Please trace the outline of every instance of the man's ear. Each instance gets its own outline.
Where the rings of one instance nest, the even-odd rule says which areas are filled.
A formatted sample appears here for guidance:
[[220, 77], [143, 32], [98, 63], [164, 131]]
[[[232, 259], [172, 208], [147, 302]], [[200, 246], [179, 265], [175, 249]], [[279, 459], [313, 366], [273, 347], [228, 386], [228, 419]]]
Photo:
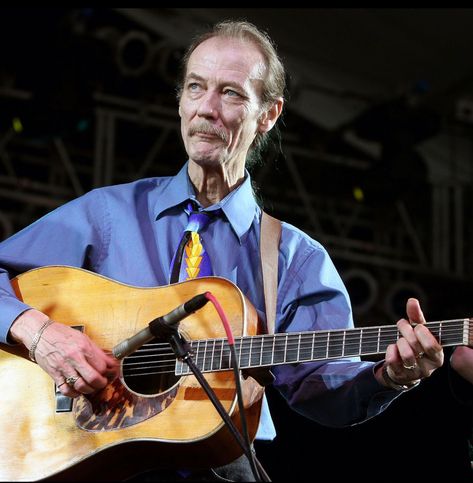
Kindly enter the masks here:
[[258, 122], [258, 131], [263, 133], [270, 131], [275, 124], [282, 111], [284, 101], [282, 98], [278, 98], [270, 108], [262, 113]]

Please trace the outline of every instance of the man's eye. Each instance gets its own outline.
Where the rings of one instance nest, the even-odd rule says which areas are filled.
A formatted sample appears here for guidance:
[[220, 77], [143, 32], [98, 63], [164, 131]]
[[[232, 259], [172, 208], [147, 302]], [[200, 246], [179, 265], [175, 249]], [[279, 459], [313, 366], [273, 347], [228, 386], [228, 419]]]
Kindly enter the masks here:
[[227, 89], [223, 92], [226, 94], [230, 96], [231, 97], [240, 97], [240, 94], [237, 92], [231, 89]]
[[201, 86], [197, 83], [193, 82], [188, 84], [188, 89], [191, 91], [198, 91], [200, 87]]

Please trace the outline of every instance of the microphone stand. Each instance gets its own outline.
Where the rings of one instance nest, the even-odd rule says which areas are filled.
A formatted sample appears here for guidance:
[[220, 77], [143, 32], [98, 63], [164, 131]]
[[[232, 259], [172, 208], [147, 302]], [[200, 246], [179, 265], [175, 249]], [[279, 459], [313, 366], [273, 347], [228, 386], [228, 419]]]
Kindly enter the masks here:
[[[213, 390], [203, 375], [201, 371], [196, 365], [192, 357], [191, 348], [188, 342], [179, 334], [177, 329], [163, 323], [159, 323], [154, 325], [151, 330], [154, 336], [168, 340], [177, 358], [187, 363], [192, 372], [202, 387], [234, 437], [251, 463], [252, 461], [251, 448], [248, 448], [241, 434], [238, 430], [220, 401], [216, 396]], [[257, 481], [262, 481], [257, 471], [252, 465], [252, 470]]]

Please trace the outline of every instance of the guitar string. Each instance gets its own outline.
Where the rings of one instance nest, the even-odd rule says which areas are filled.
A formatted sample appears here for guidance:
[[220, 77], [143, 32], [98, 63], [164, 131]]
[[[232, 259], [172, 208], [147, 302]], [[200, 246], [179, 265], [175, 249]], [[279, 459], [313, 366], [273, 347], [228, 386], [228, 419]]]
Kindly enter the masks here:
[[[288, 334], [287, 345], [287, 349], [291, 349], [299, 347], [304, 350], [311, 347], [317, 348], [317, 344], [311, 342], [319, 342], [323, 345], [318, 347], [325, 347], [326, 341], [335, 348], [342, 347], [349, 348], [368, 345], [376, 341], [380, 340], [380, 345], [387, 342], [383, 341], [383, 337], [373, 337], [369, 338], [365, 337], [357, 338], [357, 340], [350, 340], [341, 334], [331, 337], [329, 341], [326, 339], [317, 341], [317, 338], [322, 339], [318, 334], [315, 336], [308, 334], [301, 333], [294, 337], [293, 334]], [[130, 359], [134, 357], [138, 358], [151, 357], [156, 355], [161, 351], [166, 351], [163, 355], [174, 355], [169, 350], [169, 343], [156, 343], [152, 344], [147, 344], [127, 358]], [[237, 338], [237, 343], [245, 345], [256, 345], [256, 350], [269, 351], [264, 346], [273, 345], [272, 338], [268, 338], [264, 336], [253, 336], [251, 341], [251, 337]], [[455, 329], [444, 329], [442, 337], [445, 341], [451, 335], [462, 336], [463, 329]], [[225, 342], [225, 339], [207, 339], [208, 344], [212, 347], [219, 343]], [[190, 346], [198, 344], [203, 341], [194, 340]], [[283, 333], [281, 339], [285, 338]], [[279, 349], [286, 349], [286, 343], [285, 347]], [[199, 348], [205, 352], [207, 350]], [[295, 338], [297, 341], [290, 340]], [[272, 346], [269, 350], [272, 352]]]
[[[294, 341], [297, 343], [291, 345], [291, 341], [289, 338], [287, 343], [284, 348], [277, 349], [276, 352], [281, 351], [285, 352], [293, 350], [299, 350], [299, 352], [312, 351], [312, 347], [315, 353], [319, 347], [311, 343], [312, 339], [316, 340], [315, 339], [312, 334], [305, 334], [301, 333], [299, 338], [299, 334], [296, 337], [298, 341]], [[338, 349], [342, 348], [346, 349], [340, 353], [334, 354], [341, 356], [349, 350], [351, 350], [350, 344], [346, 342], [346, 338], [344, 343], [343, 338], [337, 341], [332, 338], [332, 350], [328, 352], [334, 352]], [[260, 347], [253, 348], [253, 351], [258, 358], [257, 351], [264, 352], [264, 340], [260, 339], [262, 343]], [[368, 345], [366, 339], [361, 341], [356, 341], [351, 344], [354, 346], [359, 347], [360, 343], [364, 346]], [[221, 345], [224, 340], [217, 339], [207, 345], [213, 346], [213, 350], [215, 349], [215, 345], [219, 343]], [[444, 330], [444, 337], [445, 341], [453, 332], [451, 331]], [[165, 343], [162, 343], [162, 350], [169, 350], [169, 345]], [[156, 351], [151, 350], [152, 353], [147, 355], [147, 357], [154, 357], [156, 355]], [[244, 356], [248, 355], [248, 351], [242, 350], [239, 354]], [[352, 354], [347, 353], [346, 356], [356, 355], [360, 352], [358, 350]], [[248, 345], [248, 340], [244, 338], [243, 342], [243, 346], [245, 349], [245, 344]], [[190, 344], [199, 345], [200, 341], [194, 341]], [[204, 357], [207, 357], [206, 350], [207, 349], [203, 349]], [[146, 357], [141, 354], [136, 354], [135, 358], [136, 357]], [[167, 352], [165, 355], [173, 356], [173, 353]], [[305, 341], [305, 342], [309, 342], [309, 345], [304, 344], [304, 340], [302, 339], [310, 339]], [[241, 338], [238, 341], [238, 346], [241, 345]], [[174, 356], [169, 362], [175, 362]], [[458, 336], [458, 328], [454, 333]], [[274, 352], [272, 347], [270, 353]], [[139, 352], [147, 351], [144, 349]], [[159, 362], [168, 362], [162, 360]], [[214, 355], [212, 359], [216, 359]], [[279, 334], [284, 336], [286, 334]], [[299, 339], [301, 340], [301, 343], [299, 343]], [[292, 333], [287, 335], [293, 335]], [[319, 341], [323, 343], [325, 341]], [[131, 359], [134, 356], [130, 356]], [[266, 350], [267, 354], [269, 352]], [[339, 336], [342, 334], [338, 334]], [[154, 344], [155, 346], [158, 344]], [[137, 363], [133, 363], [136, 365]]]
[[[334, 331], [330, 332], [330, 339], [324, 331], [305, 333], [286, 333], [274, 334], [274, 339], [280, 338], [283, 339], [287, 338], [288, 344], [295, 343], [296, 347], [300, 343], [293, 339], [304, 339], [317, 341], [317, 339], [325, 339], [318, 341], [324, 344], [328, 341], [330, 344], [337, 342], [337, 336], [339, 342], [343, 343], [345, 338], [345, 346], [351, 344], [356, 345], [369, 343], [375, 340], [381, 340], [390, 337], [395, 333], [399, 334], [399, 331], [395, 330], [378, 335], [378, 332], [370, 334], [363, 334], [355, 329], [356, 334], [349, 332], [345, 334]], [[272, 343], [273, 336], [263, 335], [257, 335], [255, 336], [246, 336], [236, 338], [238, 342], [249, 343], [254, 343], [264, 345], [264, 341], [267, 340], [266, 346]], [[170, 344], [163, 342], [149, 343], [145, 345], [134, 354], [149, 352], [154, 346], [159, 351], [161, 345], [161, 350], [168, 350]], [[452, 327], [454, 328], [446, 327], [442, 333], [443, 339], [446, 339], [448, 335], [464, 333], [464, 328]], [[226, 340], [220, 337], [220, 339], [192, 340], [191, 344], [196, 344], [208, 342], [209, 346], [215, 343]], [[169, 352], [170, 356], [173, 353]]]
[[[292, 341], [288, 338], [288, 344], [284, 344], [286, 347], [278, 347], [276, 341], [273, 348], [273, 344], [270, 339], [265, 345], [264, 339], [259, 339], [260, 343], [259, 342], [251, 344], [247, 339], [237, 339], [237, 346], [243, 345], [242, 355], [246, 355], [251, 352], [257, 353], [258, 351], [266, 353], [278, 352], [288, 350], [295, 350], [306, 351], [314, 349], [314, 352], [321, 348], [326, 348], [325, 341], [318, 341], [322, 344], [311, 343], [317, 339], [315, 337], [303, 335], [295, 338], [299, 341]], [[173, 356], [173, 353], [168, 350], [170, 346], [166, 343], [158, 343], [156, 344], [149, 344], [127, 358], [129, 365], [138, 364], [130, 361], [134, 358], [142, 359], [147, 357], [164, 356]], [[360, 345], [365, 348], [375, 342], [378, 347], [378, 339], [371, 338], [369, 341], [365, 338], [359, 341], [349, 341], [338, 338], [338, 340], [332, 338], [328, 351], [332, 352], [344, 347], [344, 352], [350, 351], [356, 348], [357, 350], [352, 355], [358, 354]], [[448, 343], [447, 339], [451, 336], [459, 337], [462, 336], [462, 329], [457, 329], [451, 330], [446, 329], [443, 333], [443, 339]], [[215, 350], [215, 347], [225, 343], [225, 339], [212, 339], [208, 344], [212, 349], [203, 349], [199, 347], [199, 352], [205, 352], [208, 350]], [[192, 341], [191, 346], [196, 349], [200, 341]], [[385, 345], [387, 341], [383, 341], [381, 337], [379, 346]], [[252, 350], [248, 351], [248, 345], [253, 345]], [[271, 344], [271, 348], [265, 347]], [[361, 353], [365, 352], [362, 349]]]
[[[246, 336], [236, 338], [238, 342], [258, 344], [264, 345], [264, 340], [268, 341], [266, 345], [272, 344], [271, 340], [279, 338], [287, 340], [288, 344], [293, 344], [297, 347], [299, 344], [299, 339], [307, 339], [315, 342], [334, 344], [338, 341], [346, 346], [363, 344], [365, 345], [371, 342], [391, 338], [395, 333], [397, 338], [400, 332], [396, 329], [383, 329], [382, 327], [380, 332], [377, 328], [362, 328], [356, 329], [327, 331], [281, 333], [270, 336], [264, 334], [253, 336]], [[161, 345], [162, 350], [168, 350], [170, 344], [162, 342], [156, 343], [149, 343], [130, 356], [148, 351], [153, 347], [158, 349]], [[439, 328], [443, 329], [441, 333], [443, 340], [449, 335], [465, 332], [463, 318], [462, 323], [461, 327], [453, 327]], [[191, 345], [206, 342], [211, 345], [217, 342], [224, 341], [225, 339], [206, 339], [202, 340], [191, 340]], [[168, 355], [172, 355], [171, 351]]]
[[[253, 336], [253, 346], [251, 352], [244, 349], [249, 349], [250, 342], [248, 337], [236, 339], [237, 352], [239, 352], [239, 358], [243, 360], [248, 359], [248, 364], [252, 365], [253, 361], [262, 360], [264, 355], [272, 354], [271, 363], [277, 363], [284, 362], [286, 358], [284, 360], [278, 360], [278, 354], [285, 353], [292, 351], [298, 351], [298, 355], [310, 352], [311, 354], [316, 353], [318, 349], [325, 347], [327, 340], [321, 341], [322, 345], [317, 346], [313, 343], [321, 334], [326, 335], [322, 332], [312, 333], [293, 333], [273, 334], [285, 340], [285, 347], [279, 348], [278, 347], [264, 348], [264, 341], [268, 335]], [[153, 344], [147, 344], [141, 349], [125, 359], [123, 366], [127, 368], [125, 376], [140, 375], [146, 375], [141, 372], [136, 372], [155, 368], [164, 369], [171, 369], [173, 370], [157, 371], [151, 374], [170, 373], [174, 373], [175, 369], [176, 359], [173, 352], [169, 352], [169, 344], [165, 343], [155, 343]], [[360, 354], [359, 350], [352, 354], [346, 352], [352, 348], [366, 346], [374, 339], [378, 347], [378, 338], [381, 346], [383, 336], [385, 338], [399, 332], [396, 328], [381, 326], [382, 336], [378, 337], [379, 328], [366, 328], [354, 329], [350, 334], [356, 333], [361, 336], [361, 332], [372, 331], [371, 341], [367, 342], [364, 332], [359, 341], [353, 341], [350, 345], [344, 337], [343, 332], [339, 333], [331, 332], [330, 343], [333, 346], [328, 351], [329, 357], [321, 357], [322, 359], [355, 356]], [[191, 341], [191, 347], [203, 353], [197, 355], [197, 360], [199, 355], [204, 358], [203, 369], [213, 371], [213, 366], [216, 359], [220, 359], [224, 356], [223, 352], [228, 349], [225, 345], [226, 339], [211, 339], [204, 341]], [[169, 356], [172, 358], [166, 360], [160, 359], [156, 360], [154, 365], [150, 365], [149, 361], [141, 362], [125, 362], [126, 360], [135, 358], [152, 357], [156, 356], [156, 347], [158, 351], [168, 351], [161, 354], [161, 356]], [[448, 327], [442, 327], [442, 339], [447, 340], [449, 335], [461, 336], [464, 331], [463, 327]], [[297, 357], [297, 361], [288, 361], [291, 362], [304, 362], [304, 358]], [[463, 326], [466, 319], [458, 319], [450, 322], [456, 322], [461, 321]], [[206, 344], [211, 348], [207, 348], [193, 347]], [[222, 354], [215, 354], [215, 345], [221, 345], [216, 350]], [[213, 353], [211, 359], [208, 358], [207, 350]], [[258, 342], [254, 345], [255, 339], [261, 341], [261, 345], [258, 348]], [[439, 328], [446, 323], [444, 322], [439, 322]], [[265, 345], [273, 346], [273, 342], [269, 342]], [[152, 352], [143, 356], [141, 352]], [[155, 348], [149, 349], [145, 347], [153, 346]], [[266, 365], [270, 365], [268, 361], [264, 361]], [[307, 360], [314, 360], [310, 356]], [[468, 322], [471, 327], [472, 321]], [[215, 370], [222, 369], [222, 366]], [[338, 336], [339, 340], [334, 338]], [[342, 352], [338, 351], [342, 348]]]

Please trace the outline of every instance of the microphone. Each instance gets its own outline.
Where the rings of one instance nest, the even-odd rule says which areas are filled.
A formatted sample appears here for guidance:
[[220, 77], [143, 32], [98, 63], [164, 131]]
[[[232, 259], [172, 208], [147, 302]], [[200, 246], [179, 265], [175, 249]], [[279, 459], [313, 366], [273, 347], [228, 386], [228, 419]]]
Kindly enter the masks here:
[[204, 306], [209, 301], [204, 294], [200, 294], [174, 309], [170, 312], [151, 321], [148, 326], [138, 332], [134, 335], [116, 345], [112, 350], [113, 356], [117, 359], [122, 359], [134, 352], [146, 343], [156, 337], [164, 336], [170, 333], [174, 333], [178, 326], [180, 321]]

